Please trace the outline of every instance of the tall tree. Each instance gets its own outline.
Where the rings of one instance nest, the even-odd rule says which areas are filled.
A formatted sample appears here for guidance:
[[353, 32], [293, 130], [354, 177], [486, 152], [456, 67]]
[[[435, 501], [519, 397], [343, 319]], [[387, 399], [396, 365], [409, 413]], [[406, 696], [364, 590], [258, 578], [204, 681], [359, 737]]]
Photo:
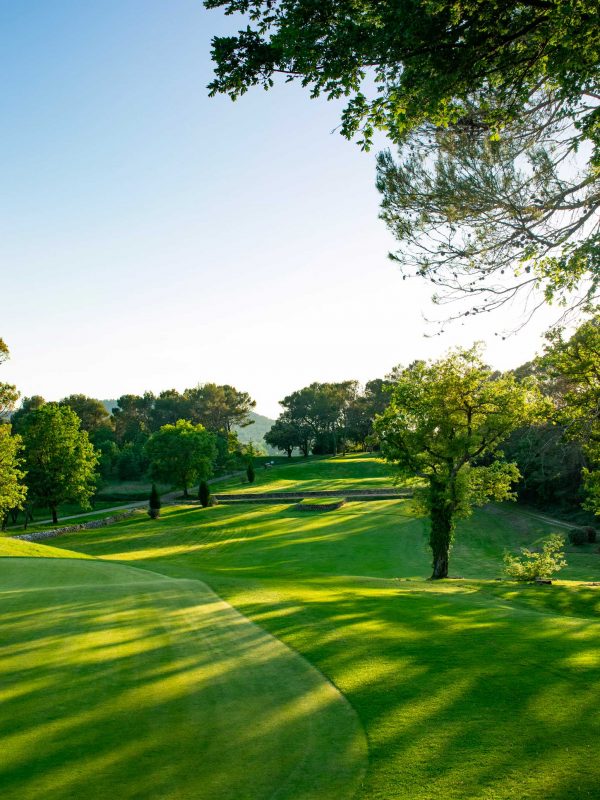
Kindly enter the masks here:
[[270, 446], [283, 451], [291, 458], [294, 449], [302, 447], [304, 441], [301, 428], [290, 419], [289, 416], [284, 414], [276, 421], [268, 432], [264, 436], [265, 442]]
[[402, 244], [396, 257], [407, 275], [417, 274], [432, 281], [441, 299], [461, 298], [469, 302], [463, 313], [482, 313], [498, 306], [523, 289], [538, 287], [546, 299], [570, 297], [575, 303], [593, 298], [600, 275], [598, 211], [600, 207], [600, 33], [596, 0], [521, 0], [511, 3], [477, 0], [458, 3], [412, 0], [205, 0], [205, 6], [244, 16], [245, 27], [236, 35], [213, 38], [215, 77], [208, 90], [237, 98], [256, 84], [270, 89], [278, 75], [309, 88], [313, 97], [323, 93], [329, 99], [349, 98], [342, 114], [341, 133], [368, 149], [378, 128], [400, 147], [398, 163], [385, 153], [379, 160], [379, 187], [384, 194], [383, 217]]
[[548, 343], [543, 361], [550, 374], [560, 381], [561, 392], [557, 399], [559, 419], [563, 423], [566, 440], [580, 442], [588, 462], [582, 471], [587, 498], [586, 507], [600, 515], [600, 403], [600, 313], [592, 318], [583, 323], [569, 339], [561, 329], [553, 330], [548, 336]]
[[[0, 382], [0, 423], [3, 423], [10, 414], [19, 396], [19, 394], [14, 385]], [[10, 358], [9, 349], [4, 340], [0, 338], [0, 365]]]
[[147, 442], [146, 449], [153, 477], [183, 488], [184, 496], [188, 497], [188, 489], [195, 481], [208, 478], [212, 474], [213, 464], [216, 457], [216, 447], [215, 436], [199, 424], [195, 425], [187, 420], [179, 420], [173, 425], [166, 425], [152, 435]]
[[95, 442], [97, 437], [102, 440], [109, 438], [114, 428], [114, 423], [110, 414], [101, 401], [82, 394], [73, 394], [59, 401], [59, 406], [67, 406], [76, 413], [81, 422], [81, 429], [86, 431], [90, 436], [91, 440]]
[[89, 499], [95, 491], [95, 470], [98, 458], [86, 431], [81, 430], [79, 417], [68, 407], [52, 403], [47, 403], [27, 414], [23, 422], [22, 430], [25, 458], [26, 482], [30, 493], [37, 502], [49, 508], [54, 523], [58, 522], [58, 506], [67, 501], [80, 503], [84, 507], [89, 506]]
[[120, 445], [125, 443], [147, 438], [151, 431], [152, 412], [154, 407], [155, 397], [151, 392], [146, 392], [143, 396], [133, 395], [124, 395], [118, 398], [117, 405], [113, 410], [113, 415], [117, 440]]
[[256, 403], [248, 393], [240, 391], [229, 385], [220, 385], [213, 383], [207, 383], [185, 391], [184, 396], [189, 403], [189, 418], [193, 421], [203, 424], [207, 429], [216, 433], [220, 432], [230, 434], [234, 425], [245, 427], [253, 423], [249, 415]]
[[430, 517], [430, 545], [433, 557], [433, 578], [447, 578], [450, 547], [453, 540], [456, 520], [469, 515], [474, 507], [490, 500], [512, 499], [511, 485], [520, 477], [516, 466], [492, 457], [499, 456], [498, 448], [513, 430], [535, 419], [541, 408], [541, 396], [533, 384], [520, 383], [511, 375], [495, 377], [483, 362], [478, 347], [467, 350], [457, 350], [437, 362], [416, 362], [403, 371], [393, 389], [390, 406], [378, 419], [376, 425], [385, 458], [398, 465], [404, 475], [422, 477], [427, 487], [417, 495], [421, 505]]
[[[22, 460], [20, 453], [22, 448], [20, 437], [11, 434], [11, 426], [2, 420], [12, 409], [18, 397], [18, 393], [15, 387], [4, 383], [0, 383], [0, 523], [3, 527], [9, 510], [22, 507], [26, 494], [26, 489], [22, 481], [25, 473], [21, 470]], [[5, 342], [0, 337], [0, 365], [9, 358], [9, 349]]]
[[11, 426], [6, 424], [0, 424], [0, 524], [4, 527], [7, 515], [10, 510], [21, 508], [26, 496], [27, 490], [23, 482], [24, 474], [21, 468], [22, 463], [21, 452], [22, 448], [20, 436], [11, 435]]

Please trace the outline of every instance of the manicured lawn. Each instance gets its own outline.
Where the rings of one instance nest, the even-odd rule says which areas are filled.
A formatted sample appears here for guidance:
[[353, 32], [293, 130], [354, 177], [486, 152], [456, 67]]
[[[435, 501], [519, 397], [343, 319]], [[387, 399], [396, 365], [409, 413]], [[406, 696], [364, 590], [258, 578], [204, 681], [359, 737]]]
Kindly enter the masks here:
[[321, 458], [299, 463], [285, 464], [268, 469], [256, 469], [256, 477], [254, 483], [248, 484], [244, 476], [214, 483], [213, 493], [238, 491], [242, 493], [264, 492], [332, 490], [354, 489], [361, 490], [392, 487], [396, 473], [393, 467], [373, 455], [359, 454], [351, 454], [333, 458]]
[[[201, 578], [241, 611], [315, 664], [346, 696], [360, 717], [369, 741], [369, 767], [360, 798], [383, 800], [551, 798], [596, 798], [600, 772], [595, 754], [600, 735], [600, 590], [567, 582], [549, 587], [522, 586], [492, 580], [499, 575], [503, 548], [533, 543], [552, 529], [546, 524], [495, 510], [481, 511], [460, 527], [452, 571], [465, 579], [432, 584], [422, 579], [430, 572], [423, 520], [413, 514], [409, 501], [349, 503], [334, 513], [308, 515], [288, 507], [218, 507], [210, 509], [168, 509], [157, 523], [139, 519], [101, 532], [88, 532], [63, 538], [60, 546], [96, 556], [122, 561], [180, 578]], [[600, 555], [591, 550], [568, 552], [572, 564], [564, 575], [572, 581], [600, 579]]]
[[40, 558], [11, 558], [0, 561], [2, 633], [0, 649], [0, 682], [3, 710], [0, 722], [2, 796], [11, 800], [128, 799], [269, 800], [300, 800], [352, 798], [366, 766], [366, 742], [355, 713], [338, 691], [303, 659], [235, 611], [198, 580], [176, 580], [104, 561]]

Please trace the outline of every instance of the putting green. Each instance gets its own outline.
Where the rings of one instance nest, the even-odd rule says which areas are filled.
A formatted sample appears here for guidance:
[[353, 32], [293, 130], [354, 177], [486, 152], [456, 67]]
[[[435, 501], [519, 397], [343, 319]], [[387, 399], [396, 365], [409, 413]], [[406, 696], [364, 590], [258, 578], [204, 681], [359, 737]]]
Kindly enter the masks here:
[[155, 800], [343, 800], [355, 797], [366, 767], [366, 741], [356, 714], [339, 692], [309, 663], [232, 608], [200, 581], [172, 579], [128, 566], [89, 559], [27, 558], [2, 558], [0, 573], [0, 613], [3, 619], [0, 652], [0, 695], [2, 702], [0, 780], [4, 800], [54, 800], [107, 798]]

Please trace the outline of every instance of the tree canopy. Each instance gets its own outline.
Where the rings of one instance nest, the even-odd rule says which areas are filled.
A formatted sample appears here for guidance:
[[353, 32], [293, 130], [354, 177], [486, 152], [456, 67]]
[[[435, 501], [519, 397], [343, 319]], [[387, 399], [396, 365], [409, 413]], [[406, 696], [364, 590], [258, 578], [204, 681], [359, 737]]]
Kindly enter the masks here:
[[178, 420], [174, 425], [168, 424], [163, 426], [151, 436], [146, 445], [146, 449], [153, 477], [174, 484], [184, 490], [184, 496], [188, 497], [188, 489], [193, 482], [210, 477], [216, 455], [215, 435], [206, 430], [200, 423], [196, 425], [188, 420]]
[[205, 0], [205, 6], [245, 16], [246, 26], [233, 36], [214, 37], [212, 53], [216, 73], [208, 91], [237, 98], [254, 85], [270, 88], [278, 75], [298, 81], [315, 96], [348, 100], [341, 119], [341, 134], [369, 148], [378, 129], [400, 148], [397, 162], [386, 152], [378, 160], [378, 185], [383, 195], [382, 216], [402, 245], [394, 257], [406, 275], [424, 276], [435, 285], [437, 301], [464, 300], [457, 314], [480, 314], [494, 309], [525, 289], [537, 289], [541, 301], [556, 299], [585, 306], [595, 295], [600, 273], [598, 211], [600, 204], [600, 34], [596, 0], [524, 0], [505, 4], [490, 0], [470, 0], [461, 3], [424, 0]]
[[95, 470], [98, 458], [86, 431], [81, 430], [79, 417], [68, 407], [52, 403], [47, 403], [27, 413], [21, 428], [24, 446], [26, 478], [28, 489], [35, 500], [49, 508], [52, 514], [53, 522], [57, 522], [58, 505], [66, 501], [75, 501], [87, 506], [95, 488]]
[[433, 578], [443, 578], [448, 576], [448, 561], [456, 520], [469, 515], [474, 507], [491, 499], [502, 500], [513, 498], [512, 485], [520, 477], [516, 466], [497, 457], [500, 445], [514, 429], [533, 420], [540, 409], [540, 396], [533, 384], [517, 381], [512, 374], [497, 376], [482, 362], [479, 347], [468, 350], [456, 350], [437, 362], [417, 361], [402, 372], [393, 388], [390, 405], [378, 419], [376, 425], [385, 458], [396, 464], [406, 476], [420, 476], [426, 483], [426, 488], [418, 494], [420, 503], [430, 516], [430, 544], [433, 556]]

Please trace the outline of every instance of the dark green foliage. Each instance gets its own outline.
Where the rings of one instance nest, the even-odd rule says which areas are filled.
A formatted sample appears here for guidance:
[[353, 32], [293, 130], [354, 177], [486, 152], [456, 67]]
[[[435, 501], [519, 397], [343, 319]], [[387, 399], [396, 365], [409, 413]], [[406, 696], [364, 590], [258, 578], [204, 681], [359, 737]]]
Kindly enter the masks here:
[[228, 14], [241, 14], [244, 26], [234, 35], [215, 37], [211, 45], [216, 77], [209, 85], [210, 94], [223, 93], [235, 99], [256, 85], [271, 89], [277, 77], [298, 82], [315, 96], [346, 101], [339, 130], [368, 149], [378, 129], [400, 147], [397, 163], [388, 152], [379, 156], [378, 187], [383, 194], [382, 216], [401, 245], [395, 257], [406, 275], [426, 277], [445, 298], [463, 298], [470, 304], [461, 313], [478, 314], [499, 307], [522, 289], [541, 288], [546, 298], [573, 299], [574, 289], [593, 299], [599, 275], [600, 233], [592, 221], [599, 208], [600, 119], [598, 109], [600, 30], [597, 0], [565, 0], [445, 2], [438, 0], [204, 0], [207, 8], [223, 7]]
[[251, 462], [247, 464], [246, 472], [247, 478], [249, 483], [253, 483], [255, 479], [255, 471], [252, 463]]
[[159, 517], [161, 506], [161, 502], [160, 497], [155, 484], [153, 482], [149, 499], [149, 509], [148, 511], [150, 518], [155, 519]]
[[586, 528], [574, 528], [569, 531], [568, 535], [570, 543], [577, 546], [583, 545], [589, 541], [588, 537], [588, 533]]
[[585, 530], [587, 534], [587, 539], [588, 543], [596, 543], [597, 539], [597, 531], [595, 527], [590, 526], [586, 526], [582, 529]]
[[22, 433], [25, 457], [26, 482], [32, 498], [49, 508], [52, 514], [53, 522], [57, 522], [57, 507], [66, 501], [80, 502], [83, 507], [89, 506], [89, 500], [96, 488], [95, 469], [98, 462], [98, 456], [89, 440], [88, 433], [80, 429], [80, 420], [70, 408], [53, 403], [47, 403], [27, 414], [24, 420]]
[[208, 484], [206, 480], [201, 480], [199, 484], [198, 498], [200, 503], [203, 508], [209, 507], [210, 497], [210, 489]]

